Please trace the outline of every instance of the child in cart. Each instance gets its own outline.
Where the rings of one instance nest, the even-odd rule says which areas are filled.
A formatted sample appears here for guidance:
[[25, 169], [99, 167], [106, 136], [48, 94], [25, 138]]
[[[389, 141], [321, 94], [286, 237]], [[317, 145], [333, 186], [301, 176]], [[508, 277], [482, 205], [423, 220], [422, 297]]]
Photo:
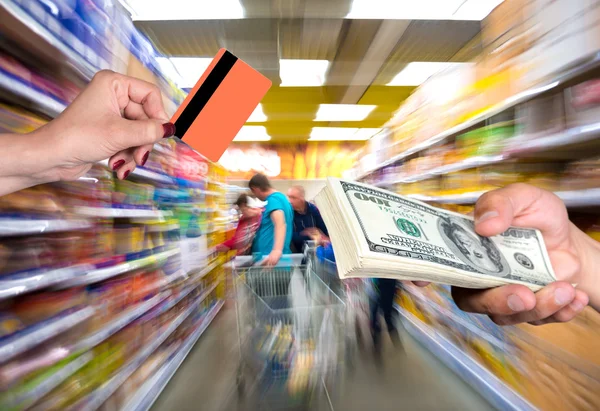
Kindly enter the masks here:
[[238, 198], [234, 205], [235, 205], [241, 214], [239, 222], [233, 237], [221, 244], [217, 245], [217, 251], [222, 252], [226, 252], [230, 250], [237, 250], [237, 255], [247, 255], [249, 251], [256, 233], [260, 225], [262, 210], [251, 203], [251, 198], [246, 194], [241, 194]]

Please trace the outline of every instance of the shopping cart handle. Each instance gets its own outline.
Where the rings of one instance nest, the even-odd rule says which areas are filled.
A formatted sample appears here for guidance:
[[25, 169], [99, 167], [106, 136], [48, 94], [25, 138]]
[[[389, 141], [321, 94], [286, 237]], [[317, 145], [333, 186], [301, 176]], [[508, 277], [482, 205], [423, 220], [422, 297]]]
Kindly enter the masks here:
[[[279, 261], [274, 267], [280, 268], [297, 266], [302, 264], [304, 256], [303, 254], [283, 254]], [[235, 266], [242, 268], [244, 267], [259, 266], [266, 260], [267, 256], [262, 256], [258, 259], [252, 256], [237, 256], [234, 261]]]

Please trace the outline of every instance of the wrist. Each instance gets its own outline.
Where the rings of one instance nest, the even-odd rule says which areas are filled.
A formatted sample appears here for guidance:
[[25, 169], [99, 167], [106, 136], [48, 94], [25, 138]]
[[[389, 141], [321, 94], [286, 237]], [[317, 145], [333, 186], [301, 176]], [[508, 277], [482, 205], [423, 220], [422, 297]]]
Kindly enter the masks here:
[[588, 295], [590, 300], [590, 305], [600, 311], [600, 273], [597, 268], [600, 267], [600, 243], [593, 239], [577, 228], [574, 228], [577, 230], [575, 238], [575, 246], [579, 255], [581, 264], [577, 287]]
[[5, 161], [0, 164], [0, 175], [3, 180], [3, 186], [0, 190], [3, 194], [40, 184], [56, 181], [56, 179], [53, 175], [51, 162], [56, 155], [56, 149], [48, 149], [49, 142], [45, 139], [44, 126], [42, 128], [33, 132], [25, 134], [0, 134], [0, 151], [5, 154]]
[[30, 158], [28, 163], [32, 164], [31, 169], [31, 177], [36, 180], [36, 184], [40, 184], [54, 182], [60, 180], [58, 169], [60, 158], [62, 152], [54, 140], [52, 132], [48, 132], [47, 127], [43, 127], [29, 134], [29, 144], [31, 147], [29, 153]]

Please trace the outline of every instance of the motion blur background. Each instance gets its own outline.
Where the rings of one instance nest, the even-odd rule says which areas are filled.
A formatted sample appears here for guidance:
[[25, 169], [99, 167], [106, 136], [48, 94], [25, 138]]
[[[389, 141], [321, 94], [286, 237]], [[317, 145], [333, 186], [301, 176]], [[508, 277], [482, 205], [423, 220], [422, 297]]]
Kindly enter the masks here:
[[[218, 163], [211, 163], [174, 138], [157, 144], [145, 167], [138, 167], [126, 182], [115, 179], [104, 161], [77, 182], [42, 185], [0, 198], [0, 409], [75, 409], [244, 409], [244, 399], [238, 400], [236, 372], [240, 357], [230, 261], [235, 253], [216, 253], [215, 246], [231, 236], [239, 218], [231, 206], [251, 175], [262, 171], [281, 192], [296, 183], [304, 186], [310, 201], [329, 176], [365, 181], [455, 211], [468, 213], [482, 192], [514, 182], [527, 182], [556, 192], [567, 204], [572, 221], [600, 241], [600, 0], [0, 0], [0, 132], [27, 133], [60, 114], [98, 70], [107, 68], [159, 85], [168, 114], [172, 114], [220, 48], [226, 48], [272, 80], [274, 85]], [[366, 322], [355, 357], [337, 365], [337, 381], [328, 388], [335, 409], [496, 409], [595, 410], [600, 407], [600, 315], [589, 308], [571, 323], [542, 326], [497, 327], [486, 317], [462, 313], [453, 303], [447, 287], [437, 284], [421, 290], [404, 283], [397, 293], [397, 309], [403, 326], [401, 350], [386, 341], [382, 367], [374, 364]]]

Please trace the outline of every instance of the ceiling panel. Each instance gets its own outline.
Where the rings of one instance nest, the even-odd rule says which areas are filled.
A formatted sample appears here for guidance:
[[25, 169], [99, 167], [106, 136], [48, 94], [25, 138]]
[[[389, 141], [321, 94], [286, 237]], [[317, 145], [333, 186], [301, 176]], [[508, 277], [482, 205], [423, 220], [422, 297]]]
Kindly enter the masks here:
[[279, 23], [278, 31], [279, 37], [279, 47], [281, 58], [291, 59], [333, 60], [336, 55], [340, 35], [344, 21], [341, 19], [282, 19]]
[[381, 71], [374, 84], [386, 84], [410, 62], [416, 61], [435, 62], [448, 62], [472, 39], [480, 32], [480, 23], [471, 21], [412, 21]]
[[345, 17], [350, 11], [352, 0], [252, 0], [240, 0], [247, 18], [304, 18], [308, 19], [313, 18], [331, 18], [340, 19]]
[[221, 46], [222, 42], [225, 37], [226, 29], [229, 21], [179, 21], [175, 22], [169, 21], [138, 21], [134, 23], [137, 28], [147, 35], [161, 53], [171, 56], [212, 56], [216, 54]]
[[[217, 21], [136, 22], [136, 26], [148, 35], [161, 53], [173, 56], [213, 56], [224, 46], [270, 78], [275, 83], [262, 102], [263, 110], [269, 120], [263, 123], [274, 141], [304, 141], [309, 137], [312, 127], [382, 127], [415, 87], [388, 87], [384, 86], [407, 63], [413, 61], [467, 61], [479, 52], [479, 44], [476, 36], [479, 31], [479, 22], [431, 21], [404, 22], [403, 31], [392, 28], [400, 21], [364, 20], [350, 20], [339, 18], [348, 12], [351, 0], [243, 0], [243, 5], [257, 18]], [[325, 59], [331, 61], [327, 82], [324, 87], [279, 87], [279, 58], [298, 59]], [[362, 122], [313, 122], [320, 104], [340, 103], [348, 92], [369, 68], [371, 63], [373, 73], [352, 102], [358, 104], [374, 104], [378, 107]], [[370, 51], [380, 48], [385, 39], [387, 52], [369, 62]], [[322, 18], [305, 18], [312, 13]], [[267, 15], [280, 17], [268, 19]], [[338, 18], [325, 18], [330, 15]]]

